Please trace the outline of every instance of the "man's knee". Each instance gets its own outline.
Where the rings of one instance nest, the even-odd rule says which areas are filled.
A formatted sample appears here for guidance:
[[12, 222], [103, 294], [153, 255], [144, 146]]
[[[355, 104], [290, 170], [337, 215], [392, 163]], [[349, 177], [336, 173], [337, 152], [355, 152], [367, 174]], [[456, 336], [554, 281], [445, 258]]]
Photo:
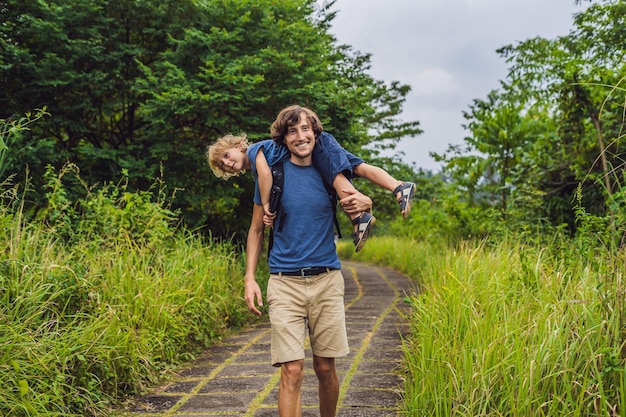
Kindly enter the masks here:
[[328, 358], [314, 357], [313, 363], [315, 372], [318, 378], [325, 378], [331, 376], [335, 373], [335, 363], [334, 358]]
[[303, 379], [304, 374], [303, 365], [303, 361], [294, 361], [281, 364], [281, 380], [282, 380], [292, 386], [296, 386], [300, 385]]

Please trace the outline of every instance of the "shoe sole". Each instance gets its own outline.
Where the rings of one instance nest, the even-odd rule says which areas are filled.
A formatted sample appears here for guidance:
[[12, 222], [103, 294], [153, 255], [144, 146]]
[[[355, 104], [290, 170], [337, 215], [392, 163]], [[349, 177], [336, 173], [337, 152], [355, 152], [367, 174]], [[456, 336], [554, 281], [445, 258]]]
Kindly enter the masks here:
[[413, 184], [410, 189], [410, 193], [407, 199], [407, 206], [403, 215], [404, 219], [408, 218], [409, 215], [411, 211], [413, 203], [413, 199], [414, 199], [416, 191], [416, 186], [417, 185]]
[[376, 220], [374, 216], [372, 216], [369, 221], [368, 220], [367, 226], [363, 232], [360, 239], [355, 246], [355, 252], [359, 252], [362, 249], [366, 242], [369, 236], [370, 231], [370, 227], [374, 224]]

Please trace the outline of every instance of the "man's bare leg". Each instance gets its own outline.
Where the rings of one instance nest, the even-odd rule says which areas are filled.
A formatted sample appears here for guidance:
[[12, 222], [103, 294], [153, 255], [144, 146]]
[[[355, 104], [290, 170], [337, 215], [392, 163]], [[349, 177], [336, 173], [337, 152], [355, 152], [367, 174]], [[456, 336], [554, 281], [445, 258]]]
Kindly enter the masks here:
[[304, 364], [304, 360], [298, 360], [281, 364], [281, 377], [278, 394], [278, 408], [280, 417], [302, 417], [300, 394], [301, 386], [304, 374], [303, 368]]
[[[353, 233], [353, 240], [356, 252], [359, 252], [367, 241], [369, 234], [371, 225], [375, 223], [376, 219], [370, 213], [348, 210], [341, 204], [354, 226]], [[333, 187], [339, 197], [340, 201], [351, 196], [359, 195], [363, 196], [341, 172], [334, 178]]]
[[339, 383], [336, 371], [334, 358], [323, 358], [313, 355], [313, 364], [315, 372], [319, 382], [320, 417], [335, 417], [337, 404], [339, 396]]

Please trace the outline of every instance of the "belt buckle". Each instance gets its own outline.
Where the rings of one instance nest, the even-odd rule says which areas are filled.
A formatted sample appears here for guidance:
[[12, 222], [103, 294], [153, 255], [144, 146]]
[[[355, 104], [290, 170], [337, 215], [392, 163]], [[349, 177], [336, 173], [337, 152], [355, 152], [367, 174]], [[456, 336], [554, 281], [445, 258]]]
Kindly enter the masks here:
[[313, 268], [311, 267], [301, 268], [300, 273], [301, 277], [306, 277], [314, 275], [312, 273]]

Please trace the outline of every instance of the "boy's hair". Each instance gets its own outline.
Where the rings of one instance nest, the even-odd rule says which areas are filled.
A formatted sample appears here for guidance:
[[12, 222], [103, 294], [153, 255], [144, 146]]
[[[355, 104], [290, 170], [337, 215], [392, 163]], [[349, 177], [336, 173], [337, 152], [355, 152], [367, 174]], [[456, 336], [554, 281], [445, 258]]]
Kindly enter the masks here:
[[221, 156], [223, 152], [241, 146], [244, 154], [250, 145], [245, 134], [236, 135], [228, 134], [218, 139], [217, 139], [215, 143], [207, 147], [206, 156], [209, 165], [214, 174], [219, 178], [226, 180], [232, 177], [237, 176], [245, 172], [245, 170], [235, 173], [230, 173], [223, 170], [221, 164]]
[[297, 105], [292, 105], [282, 110], [278, 115], [276, 119], [271, 126], [270, 131], [272, 139], [279, 145], [284, 145], [284, 138], [290, 127], [296, 124], [300, 121], [302, 113], [305, 114], [316, 138], [322, 133], [323, 129], [321, 121], [315, 112], [308, 108]]

